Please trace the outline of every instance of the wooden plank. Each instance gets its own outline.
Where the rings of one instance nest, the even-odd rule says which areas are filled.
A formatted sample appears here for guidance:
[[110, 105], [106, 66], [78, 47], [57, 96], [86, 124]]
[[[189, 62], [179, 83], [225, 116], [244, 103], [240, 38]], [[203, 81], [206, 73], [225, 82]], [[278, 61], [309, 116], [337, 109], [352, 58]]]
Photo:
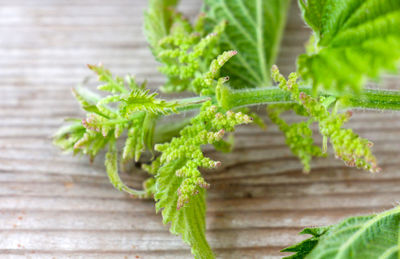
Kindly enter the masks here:
[[[139, 79], [149, 78], [151, 87], [155, 89], [165, 81], [164, 77], [158, 73], [142, 32], [143, 11], [148, 2], [144, 0], [28, 0], [0, 1], [0, 34], [5, 35], [0, 42], [0, 258], [190, 258], [189, 249], [176, 237], [169, 234], [166, 226], [162, 225], [160, 215], [155, 214], [153, 201], [137, 200], [115, 190], [109, 183], [100, 156], [92, 164], [85, 158], [79, 158], [64, 154], [52, 145], [50, 137], [61, 124], [65, 117], [79, 117], [83, 115], [69, 91], [86, 77], [91, 76], [91, 87], [95, 87], [94, 78], [84, 64], [103, 62], [114, 72], [121, 75], [128, 73], [136, 74]], [[313, 171], [308, 175], [303, 174], [301, 165], [288, 149], [281, 134], [275, 126], [270, 125], [266, 133], [254, 127], [241, 127], [236, 134], [236, 147], [232, 155], [221, 154], [207, 148], [209, 155], [223, 162], [223, 166], [215, 171], [205, 172], [206, 179], [212, 184], [208, 198], [207, 235], [219, 258], [281, 258], [280, 249], [304, 238], [296, 234], [302, 227], [331, 224], [347, 216], [381, 211], [396, 205], [400, 191], [399, 161], [400, 133], [399, 113], [389, 112], [382, 113], [357, 111], [348, 126], [375, 143], [374, 149], [383, 169], [381, 174], [370, 174], [346, 167], [331, 156], [326, 159], [316, 159], [313, 163]], [[287, 74], [295, 69], [296, 56], [303, 51], [305, 43], [310, 33], [301, 20], [294, 0], [278, 62], [282, 71]], [[184, 0], [179, 7], [193, 18], [201, 5], [201, 0]], [[122, 174], [123, 180], [139, 188], [144, 174], [136, 171], [133, 175]], [[387, 88], [400, 87], [399, 77], [387, 75], [382, 85]], [[296, 121], [295, 117], [287, 115], [288, 121]]]

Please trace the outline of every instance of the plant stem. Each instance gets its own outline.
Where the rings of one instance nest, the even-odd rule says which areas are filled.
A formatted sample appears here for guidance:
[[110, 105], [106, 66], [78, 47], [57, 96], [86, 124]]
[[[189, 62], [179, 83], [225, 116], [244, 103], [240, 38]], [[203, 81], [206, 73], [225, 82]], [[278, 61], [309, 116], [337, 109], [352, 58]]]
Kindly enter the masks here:
[[[213, 98], [205, 96], [199, 96], [201, 97], [196, 97], [184, 98], [176, 100], [172, 100], [177, 102], [178, 106], [176, 109], [178, 112], [182, 112], [187, 111], [196, 110], [200, 108], [203, 102], [208, 101], [213, 99]], [[106, 121], [101, 124], [104, 125], [111, 125], [119, 123], [123, 123], [131, 121], [136, 118], [143, 116], [144, 116], [145, 112], [137, 112], [132, 114], [130, 118], [126, 118], [112, 119]]]
[[[226, 86], [220, 87], [217, 92], [217, 98], [220, 105], [226, 109], [230, 109], [238, 107], [260, 105], [260, 104], [283, 103], [289, 103], [293, 102], [291, 99], [290, 93], [277, 87], [269, 87], [241, 90], [233, 90]], [[393, 110], [400, 110], [400, 91], [396, 91], [373, 89], [365, 89], [357, 96], [348, 96], [340, 99], [340, 108], [343, 109], [355, 108], [366, 109]], [[310, 95], [312, 91], [311, 87], [300, 87], [300, 91]], [[321, 92], [320, 95], [325, 96], [329, 96], [329, 94]]]
[[203, 103], [207, 101], [212, 100], [212, 98], [207, 96], [200, 96], [196, 97], [192, 97], [179, 99], [175, 100], [178, 104], [177, 110], [181, 112], [184, 111], [192, 110], [200, 108], [202, 104]]
[[369, 109], [388, 110], [400, 110], [400, 91], [389, 90], [371, 89], [366, 89], [362, 91], [361, 96], [353, 96], [345, 98], [342, 100], [339, 106], [340, 109], [353, 108]]
[[[199, 109], [204, 101], [210, 100], [214, 103], [219, 103], [223, 108], [228, 109], [266, 104], [281, 103], [292, 103], [290, 93], [277, 87], [270, 87], [240, 90], [234, 90], [224, 86], [217, 90], [217, 98], [205, 97], [182, 98], [177, 102], [183, 105], [176, 109], [181, 112], [195, 110]], [[375, 89], [366, 89], [361, 92], [359, 96], [349, 96], [340, 99], [337, 107], [340, 109], [367, 109], [390, 110], [400, 110], [400, 91], [383, 90]], [[156, 143], [162, 143], [171, 139], [172, 137], [177, 136], [180, 130], [190, 123], [190, 118], [186, 118], [171, 124], [163, 124], [156, 129], [155, 140]], [[311, 87], [300, 87], [300, 91], [309, 94], [313, 93]], [[327, 96], [331, 96], [328, 94], [320, 93], [320, 95]]]
[[263, 104], [280, 103], [286, 103], [291, 102], [290, 93], [282, 90], [277, 87], [267, 87], [250, 89], [236, 90], [231, 89], [226, 86], [221, 86], [217, 91], [217, 99], [219, 103], [223, 108], [228, 109], [239, 107], [251, 106]]

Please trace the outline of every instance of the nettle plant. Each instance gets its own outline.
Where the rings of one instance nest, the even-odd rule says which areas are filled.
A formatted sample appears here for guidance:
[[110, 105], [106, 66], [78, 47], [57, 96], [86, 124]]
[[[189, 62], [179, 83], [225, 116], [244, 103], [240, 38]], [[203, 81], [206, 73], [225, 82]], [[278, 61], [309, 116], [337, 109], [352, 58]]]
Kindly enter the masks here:
[[[215, 258], [205, 236], [206, 190], [209, 186], [199, 168], [212, 169], [222, 164], [204, 155], [202, 147], [209, 144], [223, 152], [232, 150], [232, 140], [225, 136], [239, 125], [253, 123], [263, 127], [263, 121], [248, 108], [257, 105], [266, 105], [269, 118], [282, 131], [293, 154], [299, 157], [305, 172], [309, 171], [311, 158], [326, 156], [329, 142], [337, 159], [343, 160], [346, 165], [375, 172], [380, 170], [376, 159], [371, 151], [372, 143], [343, 126], [351, 116], [350, 109], [400, 110], [400, 91], [363, 88], [368, 79], [378, 80], [382, 71], [397, 72], [400, 56], [400, 0], [299, 0], [302, 17], [313, 31], [305, 53], [297, 58], [297, 71], [285, 78], [274, 64], [277, 56], [290, 2], [289, 0], [204, 0], [203, 10], [193, 25], [176, 9], [177, 0], [150, 0], [148, 9], [145, 13], [145, 33], [153, 55], [162, 66], [158, 69], [168, 78], [160, 90], [164, 93], [189, 92], [197, 96], [174, 99], [163, 99], [130, 76], [124, 79], [113, 75], [102, 66], [88, 66], [98, 75], [101, 85], [97, 88], [107, 94], [99, 95], [83, 88], [74, 89], [73, 93], [87, 114], [85, 120], [73, 119], [55, 135], [54, 143], [66, 151], [88, 155], [92, 160], [101, 150], [106, 149], [105, 162], [107, 174], [114, 187], [136, 197], [153, 197], [165, 224], [170, 224], [170, 231], [180, 236], [189, 245], [195, 258]], [[349, 218], [336, 225], [325, 227], [306, 229], [302, 232], [313, 237], [282, 251], [296, 253], [289, 258], [399, 258], [399, 232], [400, 208], [395, 208], [382, 214]], [[121, 162], [139, 161], [144, 151], [153, 155], [152, 159], [143, 163], [150, 177], [143, 184], [143, 190], [136, 190], [123, 183], [118, 173]], [[303, 121], [289, 124], [279, 114], [293, 110]], [[312, 125], [317, 125], [323, 140], [322, 148], [314, 144]], [[162, 118], [179, 113], [187, 115], [183, 118], [167, 123]], [[123, 149], [119, 150], [116, 141], [124, 141]]]

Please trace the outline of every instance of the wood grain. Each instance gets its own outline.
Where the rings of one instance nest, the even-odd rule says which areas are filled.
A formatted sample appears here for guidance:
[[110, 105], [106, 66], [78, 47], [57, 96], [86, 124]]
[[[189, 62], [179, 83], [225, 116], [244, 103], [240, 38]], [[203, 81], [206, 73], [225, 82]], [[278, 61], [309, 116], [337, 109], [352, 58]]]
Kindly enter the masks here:
[[[0, 0], [0, 249], [0, 258], [191, 258], [189, 250], [178, 238], [169, 234], [166, 226], [162, 225], [160, 215], [155, 214], [152, 201], [133, 199], [113, 189], [105, 175], [103, 161], [99, 158], [92, 164], [85, 158], [76, 158], [64, 154], [51, 144], [51, 136], [62, 123], [64, 118], [83, 115], [70, 93], [70, 89], [90, 74], [84, 64], [102, 62], [117, 74], [134, 73], [140, 81], [148, 77], [151, 87], [157, 88], [165, 79], [157, 72], [157, 65], [147, 47], [142, 31], [142, 13], [148, 1], [142, 0], [12, 0]], [[400, 114], [390, 112], [383, 113], [359, 111], [348, 125], [375, 143], [374, 149], [383, 169], [383, 173], [373, 175], [346, 167], [334, 158], [316, 159], [313, 163], [313, 171], [308, 175], [302, 174], [300, 163], [290, 153], [280, 132], [271, 124], [265, 133], [253, 127], [241, 127], [237, 133], [235, 152], [228, 155], [208, 150], [211, 157], [223, 161], [223, 167], [215, 171], [205, 173], [208, 181], [213, 184], [208, 196], [207, 235], [219, 258], [281, 258], [280, 249], [302, 239], [297, 233], [304, 227], [331, 224], [347, 216], [381, 211], [396, 205], [400, 192], [399, 156], [400, 152]], [[303, 46], [310, 33], [301, 20], [296, 5], [293, 3], [278, 63], [285, 74], [294, 70], [296, 55], [303, 51]], [[183, 0], [180, 8], [191, 17], [195, 16], [201, 4], [201, 0]], [[386, 76], [382, 86], [386, 88], [399, 88], [399, 77]], [[138, 173], [133, 175], [123, 175], [124, 180], [137, 187], [144, 175]]]

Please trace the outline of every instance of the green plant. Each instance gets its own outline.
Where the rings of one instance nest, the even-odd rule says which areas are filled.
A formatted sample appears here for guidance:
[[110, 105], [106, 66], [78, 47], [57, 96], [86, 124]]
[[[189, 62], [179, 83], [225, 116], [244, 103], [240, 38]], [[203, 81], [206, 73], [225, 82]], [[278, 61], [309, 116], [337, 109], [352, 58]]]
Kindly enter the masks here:
[[379, 258], [386, 259], [399, 257], [399, 236], [400, 214], [400, 208], [398, 207], [391, 210], [378, 214], [348, 218], [337, 224], [332, 226], [315, 228], [306, 228], [300, 234], [310, 234], [312, 237], [300, 243], [282, 250], [284, 252], [295, 252], [295, 254], [285, 258], [289, 259], [312, 258], [333, 258], [337, 259], [354, 258]]
[[[285, 78], [274, 64], [276, 59], [290, 1], [284, 0], [205, 0], [203, 11], [193, 25], [175, 9], [178, 0], [150, 0], [145, 16], [145, 33], [154, 57], [161, 63], [160, 72], [166, 75], [167, 81], [159, 90], [167, 93], [187, 91], [198, 96], [163, 100], [146, 88], [146, 83], [138, 84], [133, 77], [115, 77], [102, 66], [88, 66], [97, 73], [102, 84], [97, 88], [107, 93], [99, 95], [82, 88], [74, 89], [74, 95], [88, 115], [85, 120], [73, 119], [55, 134], [54, 143], [66, 151], [87, 155], [92, 159], [103, 149], [107, 150], [105, 157], [106, 170], [113, 187], [137, 197], [155, 197], [157, 211], [161, 211], [165, 224], [170, 223], [170, 232], [181, 236], [184, 242], [191, 246], [195, 258], [215, 258], [205, 238], [206, 190], [209, 186], [198, 168], [212, 169], [221, 164], [203, 155], [201, 146], [211, 144], [218, 150], [226, 152], [232, 149], [232, 141], [223, 137], [241, 124], [255, 123], [263, 128], [263, 122], [247, 107], [266, 104], [269, 117], [284, 133], [288, 146], [303, 164], [306, 172], [310, 170], [310, 161], [313, 156], [326, 156], [329, 141], [336, 155], [347, 165], [375, 172], [380, 170], [371, 151], [372, 143], [342, 126], [351, 117], [351, 108], [387, 110], [400, 110], [400, 91], [363, 88], [367, 79], [378, 79], [383, 69], [396, 72], [400, 58], [400, 0], [298, 0], [304, 19], [313, 31], [306, 53], [298, 57], [298, 71]], [[381, 215], [349, 219], [338, 225], [326, 228], [308, 229], [302, 232], [314, 235], [299, 245], [286, 249], [298, 253], [292, 258], [323, 256], [325, 247], [333, 245], [330, 240], [347, 227], [351, 229], [365, 228], [373, 227], [380, 236], [370, 240], [398, 239], [398, 208]], [[139, 160], [145, 151], [153, 155], [150, 163], [143, 166], [150, 178], [143, 183], [143, 190], [132, 189], [122, 182], [118, 174], [119, 161]], [[335, 258], [358, 258], [367, 248], [346, 231], [334, 244], [339, 247]], [[159, 118], [185, 112], [196, 113], [192, 118], [175, 121], [173, 125], [163, 122]], [[281, 112], [292, 111], [306, 119], [302, 122], [289, 124], [280, 117]], [[310, 127], [316, 123], [323, 138], [323, 148], [315, 145]], [[381, 254], [391, 257], [398, 249], [398, 241], [390, 243], [392, 247]], [[123, 150], [117, 150], [116, 139], [125, 139]], [[349, 238], [355, 242], [343, 247], [342, 242]], [[381, 237], [385, 229], [381, 225], [391, 230]]]

